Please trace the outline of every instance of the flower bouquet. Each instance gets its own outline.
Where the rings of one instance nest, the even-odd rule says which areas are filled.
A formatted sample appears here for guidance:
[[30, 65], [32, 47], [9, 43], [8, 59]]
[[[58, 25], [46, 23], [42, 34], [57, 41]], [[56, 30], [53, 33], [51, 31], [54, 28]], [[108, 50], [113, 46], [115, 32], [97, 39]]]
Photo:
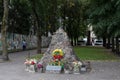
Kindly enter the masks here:
[[52, 65], [59, 66], [63, 65], [62, 62], [63, 55], [64, 55], [62, 50], [60, 49], [55, 49], [52, 53], [53, 60], [52, 61]]
[[41, 61], [37, 63], [37, 70], [38, 72], [42, 72], [43, 74], [43, 65]]
[[63, 55], [64, 55], [62, 50], [60, 49], [55, 49], [52, 53], [52, 57], [53, 61], [52, 59], [48, 65], [47, 64], [46, 71], [49, 72], [56, 73], [60, 73], [63, 67], [63, 62], [62, 61]]
[[26, 59], [26, 61], [24, 63], [26, 66], [25, 70], [29, 72], [36, 72], [36, 70], [37, 66], [36, 68], [37, 60], [35, 59]]
[[73, 70], [74, 74], [79, 74], [80, 72], [80, 68], [82, 64], [82, 63], [76, 60], [76, 61], [73, 62], [74, 69]]
[[63, 57], [63, 51], [60, 49], [55, 49], [52, 53], [53, 59], [55, 60], [56, 59], [61, 60]]

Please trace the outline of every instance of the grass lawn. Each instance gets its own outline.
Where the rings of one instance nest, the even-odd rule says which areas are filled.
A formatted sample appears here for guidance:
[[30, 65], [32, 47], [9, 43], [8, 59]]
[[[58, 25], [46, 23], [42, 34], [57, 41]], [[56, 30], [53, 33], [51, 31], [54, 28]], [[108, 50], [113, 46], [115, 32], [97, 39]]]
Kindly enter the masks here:
[[[74, 50], [76, 54], [78, 57], [79, 58], [81, 59], [79, 60], [120, 60], [120, 57], [116, 56], [118, 55], [115, 55], [109, 50], [102, 47], [90, 47], [86, 46], [88, 47], [84, 46], [86, 47], [74, 47]], [[37, 55], [30, 57], [33, 58], [40, 59], [43, 55], [44, 54], [37, 54]]]
[[32, 60], [34, 58], [38, 60], [40, 60], [42, 58], [43, 54], [37, 54], [33, 56], [31, 56]]
[[104, 48], [100, 47], [74, 47], [74, 50], [76, 54], [78, 57], [79, 58], [82, 60], [120, 60], [120, 57], [119, 57], [115, 55], [110, 51]]

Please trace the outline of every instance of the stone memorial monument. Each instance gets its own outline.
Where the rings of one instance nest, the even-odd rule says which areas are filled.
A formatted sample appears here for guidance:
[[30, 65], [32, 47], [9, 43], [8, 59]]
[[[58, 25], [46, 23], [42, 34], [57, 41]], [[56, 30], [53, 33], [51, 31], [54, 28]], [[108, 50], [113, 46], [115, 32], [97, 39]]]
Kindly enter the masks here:
[[65, 62], [65, 63], [64, 67], [69, 70], [69, 71], [73, 69], [73, 65], [72, 62], [77, 60], [77, 58], [73, 50], [73, 46], [72, 48], [70, 41], [66, 32], [60, 27], [54, 34], [52, 37], [51, 43], [50, 43], [48, 48], [44, 54], [44, 55], [41, 60], [43, 62], [43, 66], [45, 67], [49, 64], [47, 63], [51, 63], [49, 62], [53, 59], [52, 54], [52, 52], [56, 49], [61, 49], [63, 51], [64, 55], [63, 59]]

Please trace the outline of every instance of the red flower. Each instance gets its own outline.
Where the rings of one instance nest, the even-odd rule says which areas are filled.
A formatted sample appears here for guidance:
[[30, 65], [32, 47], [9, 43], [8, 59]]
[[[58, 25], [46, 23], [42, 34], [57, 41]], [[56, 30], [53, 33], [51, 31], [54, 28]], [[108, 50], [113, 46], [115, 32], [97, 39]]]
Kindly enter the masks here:
[[33, 61], [31, 61], [31, 65], [34, 65], [36, 63]]
[[61, 55], [54, 55], [53, 58], [55, 59], [59, 59], [59, 60], [63, 58]]

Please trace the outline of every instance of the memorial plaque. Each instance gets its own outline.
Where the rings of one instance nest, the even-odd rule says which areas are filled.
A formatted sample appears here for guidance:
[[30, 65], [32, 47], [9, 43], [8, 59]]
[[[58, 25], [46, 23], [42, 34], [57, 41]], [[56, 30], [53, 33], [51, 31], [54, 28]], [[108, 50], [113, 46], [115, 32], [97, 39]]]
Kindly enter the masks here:
[[49, 73], [60, 73], [62, 67], [61, 66], [57, 66], [47, 65], [46, 68], [46, 72]]

